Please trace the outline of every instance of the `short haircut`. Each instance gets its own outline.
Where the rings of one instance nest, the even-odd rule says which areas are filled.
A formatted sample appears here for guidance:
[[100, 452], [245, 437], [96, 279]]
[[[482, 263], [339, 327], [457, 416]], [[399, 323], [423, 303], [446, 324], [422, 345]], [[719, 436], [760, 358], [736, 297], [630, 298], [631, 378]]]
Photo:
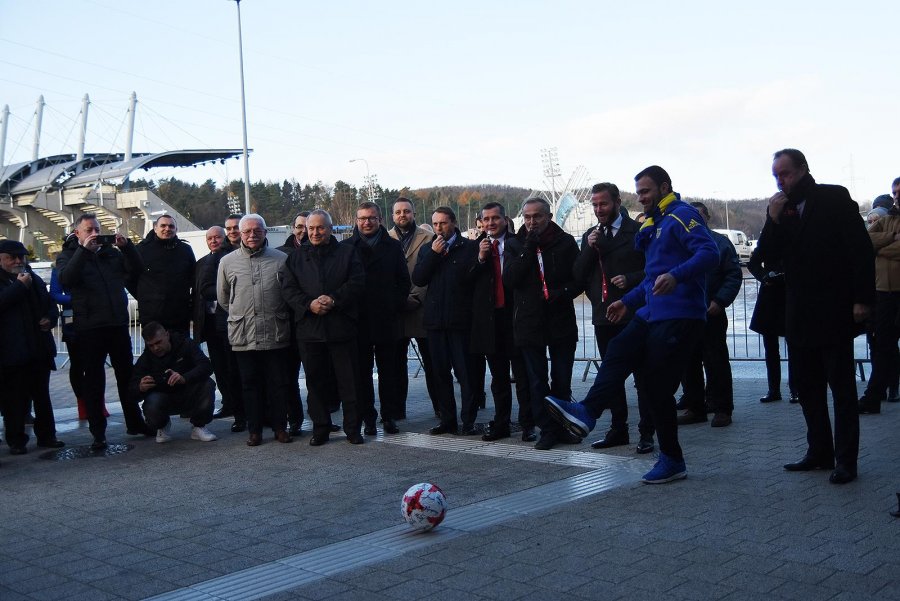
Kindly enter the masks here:
[[900, 185], [900, 177], [898, 177], [893, 180], [892, 185], [891, 183], [892, 188], [898, 185]]
[[621, 202], [621, 196], [618, 187], [614, 184], [607, 182], [593, 184], [591, 191], [591, 195], [607, 192], [612, 200], [615, 202]]
[[690, 203], [693, 207], [697, 208], [703, 217], [708, 221], [710, 220], [710, 214], [708, 209], [704, 203], [697, 201], [695, 201]]
[[380, 220], [381, 216], [382, 218], [381, 210], [378, 204], [370, 201], [364, 201], [357, 206], [357, 210], [375, 209]]
[[791, 159], [792, 164], [797, 168], [802, 168], [809, 172], [809, 166], [805, 156], [799, 149], [787, 148], [775, 152], [773, 156], [773, 160], [777, 159], [782, 156], [786, 156]]
[[308, 211], [301, 211], [294, 216], [291, 222], [292, 226], [295, 223], [298, 217], [304, 217], [304, 218], [308, 217], [310, 212]]
[[316, 209], [309, 212], [308, 218], [315, 216], [320, 216], [324, 217], [326, 225], [330, 228], [333, 227], [333, 223], [331, 215], [326, 211], [322, 209]]
[[240, 220], [243, 216], [243, 214], [232, 213], [234, 214], [230, 214], [226, 217], [226, 221], [235, 219]]
[[540, 204], [543, 212], [549, 215], [553, 212], [548, 201], [541, 197], [532, 197], [525, 200], [522, 205], [522, 210], [524, 213], [525, 207], [529, 204]]
[[255, 213], [251, 213], [244, 216], [240, 218], [239, 225], [239, 229], [243, 231], [243, 226], [245, 222], [252, 221], [256, 221], [261, 225], [263, 229], [267, 229], [266, 223], [264, 219], [261, 215]]
[[141, 335], [144, 341], [149, 341], [153, 339], [163, 332], [166, 332], [166, 328], [160, 323], [156, 321], [150, 321], [142, 327]]
[[168, 214], [161, 214], [163, 215], [160, 215], [154, 220], [153, 224], [154, 226], [158, 225], [159, 220], [163, 218], [167, 218], [172, 220], [176, 225], [177, 227], [177, 222], [174, 217]]
[[393, 204], [394, 207], [397, 203], [404, 202], [409, 204], [412, 208], [413, 212], [415, 212], [415, 205], [409, 198], [402, 196], [401, 196], [395, 200]]
[[663, 183], [668, 183], [671, 190], [672, 186], [672, 181], [668, 173], [661, 167], [656, 165], [655, 165], [653, 165], [644, 169], [637, 174], [634, 179], [636, 182], [644, 177], [650, 177], [657, 187], [661, 187]]
[[216, 230], [216, 232], [224, 237], [226, 234], [224, 227], [217, 225], [215, 225], [208, 228], [207, 233], [208, 234], [210, 230]]
[[505, 217], [506, 213], [504, 205], [500, 203], [496, 202], [489, 202], [483, 206], [479, 215], [481, 218], [486, 210], [499, 209], [499, 213], [501, 217]]
[[83, 221], [88, 220], [98, 220], [96, 213], [91, 212], [87, 212], [80, 215], [76, 220], [74, 225], [76, 229]]
[[433, 213], [438, 213], [446, 215], [449, 217], [452, 223], [456, 223], [457, 219], [456, 215], [451, 208], [444, 206], [440, 206], [434, 209]]

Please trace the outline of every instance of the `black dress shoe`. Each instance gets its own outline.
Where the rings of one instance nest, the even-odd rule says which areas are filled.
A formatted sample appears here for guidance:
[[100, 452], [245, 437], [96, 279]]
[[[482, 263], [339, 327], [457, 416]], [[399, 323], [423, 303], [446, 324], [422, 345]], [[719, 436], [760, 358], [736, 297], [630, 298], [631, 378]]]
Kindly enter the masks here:
[[704, 423], [708, 421], [708, 419], [705, 413], [696, 413], [690, 410], [686, 410], [683, 414], [677, 416], [677, 425], [687, 425], [699, 423]]
[[655, 447], [653, 438], [652, 437], [641, 437], [637, 445], [635, 450], [637, 454], [645, 454], [649, 453], [653, 451]]
[[537, 435], [534, 427], [526, 427], [522, 429], [522, 434], [521, 438], [523, 442], [535, 442], [537, 439]]
[[231, 427], [231, 432], [236, 433], [244, 432], [247, 427], [246, 421], [235, 420]]
[[788, 471], [808, 471], [817, 470], [834, 469], [834, 463], [833, 459], [817, 459], [808, 455], [806, 455], [799, 461], [792, 463], [785, 464], [784, 469]]
[[51, 439], [37, 442], [37, 447], [48, 448], [61, 448], [65, 446], [65, 443], [55, 438]]
[[457, 427], [454, 425], [443, 424], [443, 423], [433, 427], [429, 430], [429, 434], [434, 435], [439, 435], [447, 433], [457, 434]]
[[790, 392], [789, 402], [792, 404], [796, 404], [800, 402], [800, 399], [798, 394], [794, 392]]
[[106, 449], [108, 447], [107, 443], [105, 439], [94, 439], [89, 448], [93, 451], [98, 451]]
[[310, 439], [309, 446], [321, 446], [327, 443], [329, 440], [328, 436], [318, 435], [314, 434]]
[[302, 422], [295, 422], [290, 426], [289, 433], [292, 437], [298, 437], [302, 436], [303, 432], [302, 427]]
[[780, 393], [769, 392], [764, 396], [760, 398], [760, 403], [768, 403], [782, 400], [782, 397]]
[[[364, 434], [368, 436], [375, 436], [377, 433], [376, 425], [374, 423], [370, 424], [367, 423], [364, 428]], [[349, 439], [349, 434], [348, 437]]]
[[851, 470], [842, 465], [838, 464], [832, 472], [828, 480], [833, 484], [846, 484], [856, 479], [856, 474], [855, 470]]
[[219, 411], [215, 412], [212, 416], [213, 419], [219, 419], [232, 417], [234, 415], [233, 412], [224, 410], [225, 409], [220, 409]]
[[9, 451], [11, 455], [23, 455], [27, 453], [27, 450], [25, 446], [14, 446], [10, 447]]
[[630, 443], [628, 431], [610, 429], [606, 434], [604, 438], [596, 441], [591, 444], [591, 448], [598, 449], [611, 448], [613, 447], [626, 445]]
[[511, 434], [509, 428], [496, 427], [492, 421], [487, 431], [483, 434], [482, 439], [484, 441], [494, 441], [510, 437]]
[[364, 443], [364, 439], [362, 435], [358, 433], [351, 433], [347, 434], [346, 438], [348, 442], [355, 445], [359, 445]]
[[550, 450], [558, 443], [559, 437], [557, 433], [551, 430], [552, 431], [542, 431], [539, 439], [534, 447], [537, 450]]
[[341, 430], [341, 426], [337, 424], [331, 424], [330, 427], [330, 431], [333, 432], [337, 432]]
[[862, 415], [865, 414], [881, 414], [881, 401], [876, 399], [869, 398], [865, 397], [860, 398], [858, 405], [858, 413]]
[[565, 444], [576, 445], [582, 443], [582, 438], [564, 429], [562, 432], [558, 434], [558, 442]]
[[396, 434], [400, 432], [400, 431], [394, 419], [387, 418], [383, 420], [383, 428], [385, 433], [390, 434]]
[[473, 425], [463, 425], [461, 429], [459, 430], [458, 434], [464, 436], [470, 436], [479, 434], [479, 430]]

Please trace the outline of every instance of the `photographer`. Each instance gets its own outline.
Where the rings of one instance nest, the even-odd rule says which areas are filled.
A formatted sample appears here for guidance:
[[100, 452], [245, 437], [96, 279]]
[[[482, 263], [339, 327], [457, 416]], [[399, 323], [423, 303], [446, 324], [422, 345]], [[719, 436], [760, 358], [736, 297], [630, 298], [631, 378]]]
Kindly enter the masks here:
[[142, 328], [142, 336], [145, 342], [145, 349], [134, 366], [128, 390], [134, 399], [143, 399], [148, 429], [156, 429], [156, 442], [161, 443], [168, 442], [171, 438], [172, 423], [169, 416], [173, 414], [189, 415], [192, 426], [191, 438], [205, 442], [215, 441], [217, 437], [205, 427], [212, 419], [215, 385], [210, 376], [213, 371], [209, 360], [191, 339], [177, 332], [169, 332], [158, 322], [150, 322]]

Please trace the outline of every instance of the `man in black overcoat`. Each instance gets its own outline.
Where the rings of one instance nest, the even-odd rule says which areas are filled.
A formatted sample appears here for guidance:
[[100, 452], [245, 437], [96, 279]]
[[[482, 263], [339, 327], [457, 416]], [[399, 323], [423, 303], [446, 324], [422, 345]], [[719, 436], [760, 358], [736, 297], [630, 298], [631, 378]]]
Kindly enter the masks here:
[[[874, 251], [857, 206], [844, 187], [815, 183], [804, 154], [795, 148], [775, 152], [772, 170], [780, 191], [769, 199], [767, 220], [760, 238], [760, 245], [770, 245], [771, 257], [784, 260], [787, 338], [795, 358], [800, 400], [806, 422], [808, 449], [802, 460], [784, 465], [787, 471], [832, 470], [830, 481], [838, 485], [856, 479], [859, 444], [859, 424], [854, 366], [853, 339], [858, 335], [875, 299]], [[828, 413], [827, 396], [828, 387], [834, 400], [834, 439]]]

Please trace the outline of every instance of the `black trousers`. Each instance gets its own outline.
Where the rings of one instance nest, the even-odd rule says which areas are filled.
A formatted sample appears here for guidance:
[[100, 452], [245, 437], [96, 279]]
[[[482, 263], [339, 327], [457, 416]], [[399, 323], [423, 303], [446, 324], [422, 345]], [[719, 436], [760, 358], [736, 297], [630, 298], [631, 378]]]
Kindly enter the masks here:
[[[683, 392], [686, 398], [686, 407], [693, 412], [702, 415], [706, 415], [706, 404], [715, 413], [724, 413], [731, 415], [733, 411], [733, 382], [727, 343], [727, 315], [724, 311], [719, 315], [707, 315], [706, 323], [702, 328], [702, 337], [695, 349], [686, 367], [682, 380]], [[706, 382], [704, 387], [704, 370], [706, 375]]]
[[227, 334], [220, 332], [219, 336], [224, 345], [227, 368], [225, 377], [228, 396], [224, 396], [223, 390], [222, 410], [228, 413], [233, 413], [235, 418], [235, 422], [247, 422], [247, 416], [243, 393], [243, 381], [240, 371], [240, 364], [238, 360], [238, 352], [234, 351], [227, 339]]
[[69, 377], [70, 385], [77, 399], [84, 399], [84, 379], [83, 352], [79, 344], [79, 339], [76, 333], [72, 332], [64, 335], [63, 340], [65, 342], [69, 360]]
[[555, 342], [548, 345], [523, 346], [519, 348], [527, 373], [533, 421], [543, 432], [553, 431], [559, 433], [563, 430], [550, 416], [546, 409], [545, 397], [549, 395], [568, 400], [572, 398], [572, 390], [571, 385], [577, 341]]
[[[853, 338], [830, 345], [818, 347], [804, 347], [792, 344], [791, 353], [796, 356], [796, 368], [800, 401], [807, 427], [808, 454], [818, 459], [833, 459], [851, 472], [856, 473], [859, 447], [859, 421], [855, 375]], [[834, 439], [829, 417], [827, 394], [830, 387], [834, 405]]]
[[170, 415], [187, 414], [190, 418], [191, 424], [196, 427], [204, 427], [212, 420], [215, 384], [210, 377], [190, 385], [186, 385], [170, 391], [162, 391], [150, 390], [143, 394], [143, 410], [148, 427], [153, 430], [161, 429], [169, 423]]
[[288, 374], [291, 370], [287, 360], [287, 348], [263, 350], [234, 351], [239, 365], [244, 405], [249, 433], [261, 434], [264, 421], [267, 416], [273, 430], [277, 432], [286, 430], [288, 383]]
[[869, 382], [866, 389], [866, 396], [879, 400], [886, 400], [888, 387], [896, 386], [900, 373], [900, 350], [898, 350], [898, 340], [900, 340], [900, 326], [896, 323], [900, 314], [900, 292], [884, 292], [878, 291], [875, 310], [874, 334], [871, 349], [872, 370]]
[[[615, 398], [611, 399], [609, 406], [611, 417], [611, 429], [627, 432], [628, 428], [628, 411], [625, 387], [625, 380], [623, 380]], [[652, 421], [644, 396], [641, 392], [641, 380], [640, 373], [634, 373], [635, 386], [638, 391], [638, 405], [639, 415], [638, 430], [642, 438], [652, 438], [655, 432]], [[609, 343], [625, 329], [626, 324], [608, 324], [594, 327], [599, 354], [602, 360], [607, 354]]]
[[31, 361], [25, 365], [0, 368], [0, 379], [2, 379], [2, 409], [6, 442], [9, 447], [24, 447], [30, 439], [25, 430], [25, 418], [29, 410], [29, 403], [33, 401], [34, 411], [34, 423], [33, 430], [39, 443], [56, 439], [55, 419], [49, 393], [50, 364], [47, 360]]
[[357, 394], [358, 366], [358, 350], [356, 340], [336, 342], [320, 342], [300, 341], [298, 345], [306, 376], [308, 412], [313, 424], [314, 436], [327, 438], [330, 434], [331, 414], [329, 406], [334, 396], [334, 383], [343, 407], [343, 429], [346, 435], [359, 434], [362, 421]]
[[287, 416], [288, 422], [291, 427], [298, 426], [303, 423], [304, 413], [299, 383], [299, 379], [302, 361], [301, 360], [299, 350], [294, 344], [287, 349], [288, 357], [289, 376], [287, 398]]
[[490, 387], [495, 406], [494, 427], [498, 429], [508, 429], [511, 421], [512, 407], [512, 385], [510, 377], [511, 370], [514, 378], [518, 410], [517, 422], [524, 428], [533, 428], [535, 425], [531, 403], [528, 375], [521, 353], [514, 345], [512, 325], [504, 309], [496, 309], [494, 322], [496, 347], [494, 353], [486, 355], [486, 361], [491, 373], [491, 382]]
[[[763, 334], [762, 338], [764, 350], [768, 390], [769, 393], [777, 396], [781, 396], [781, 361], [779, 336], [772, 334]], [[794, 359], [790, 349], [788, 349], [788, 387], [791, 394], [796, 393], [796, 380], [793, 367]]]
[[[406, 405], [408, 394], [408, 350], [411, 339], [401, 339], [398, 343], [396, 349], [396, 359], [398, 366], [397, 392], [400, 405], [400, 414], [402, 420], [406, 418]], [[422, 363], [427, 391], [436, 415], [440, 415], [440, 408], [438, 402], [440, 396], [437, 392], [430, 347], [427, 338], [415, 338], [417, 350]], [[452, 383], [448, 394], [453, 397], [454, 393]]]
[[397, 344], [395, 340], [373, 341], [368, 336], [361, 333], [357, 339], [358, 353], [358, 374], [357, 395], [362, 418], [367, 425], [374, 426], [379, 413], [375, 408], [375, 389], [373, 377], [373, 366], [377, 366], [378, 374], [378, 395], [382, 419], [399, 419], [402, 414], [398, 391], [399, 367], [396, 357]]
[[703, 320], [666, 320], [655, 322], [648, 322], [635, 316], [620, 334], [611, 341], [594, 383], [582, 402], [593, 416], [599, 417], [609, 404], [630, 372], [637, 371], [641, 373], [641, 392], [645, 395], [647, 408], [656, 431], [661, 452], [676, 460], [684, 458], [678, 439], [676, 410], [674, 394], [678, 387], [688, 359], [693, 353], [702, 333]]
[[228, 365], [227, 346], [226, 342], [217, 331], [214, 316], [209, 314], [204, 322], [202, 336], [206, 344], [207, 351], [215, 376], [215, 384], [221, 394], [223, 408], [229, 406], [232, 392], [229, 388], [230, 381]]
[[455, 374], [460, 386], [460, 419], [464, 427], [473, 426], [477, 415], [477, 409], [470, 384], [469, 373], [470, 358], [469, 353], [469, 333], [463, 330], [429, 330], [427, 339], [430, 347], [435, 379], [435, 390], [437, 394], [442, 424], [453, 429], [458, 428], [457, 408], [453, 390], [453, 376], [450, 368]]
[[83, 359], [85, 379], [84, 386], [84, 400], [88, 415], [89, 429], [95, 439], [105, 440], [107, 421], [104, 415], [104, 400], [106, 384], [105, 371], [105, 362], [108, 355], [114, 371], [119, 398], [123, 411], [127, 430], [134, 432], [145, 432], [146, 425], [137, 400], [131, 397], [128, 387], [133, 365], [133, 356], [130, 337], [127, 326], [99, 328], [78, 332]]

